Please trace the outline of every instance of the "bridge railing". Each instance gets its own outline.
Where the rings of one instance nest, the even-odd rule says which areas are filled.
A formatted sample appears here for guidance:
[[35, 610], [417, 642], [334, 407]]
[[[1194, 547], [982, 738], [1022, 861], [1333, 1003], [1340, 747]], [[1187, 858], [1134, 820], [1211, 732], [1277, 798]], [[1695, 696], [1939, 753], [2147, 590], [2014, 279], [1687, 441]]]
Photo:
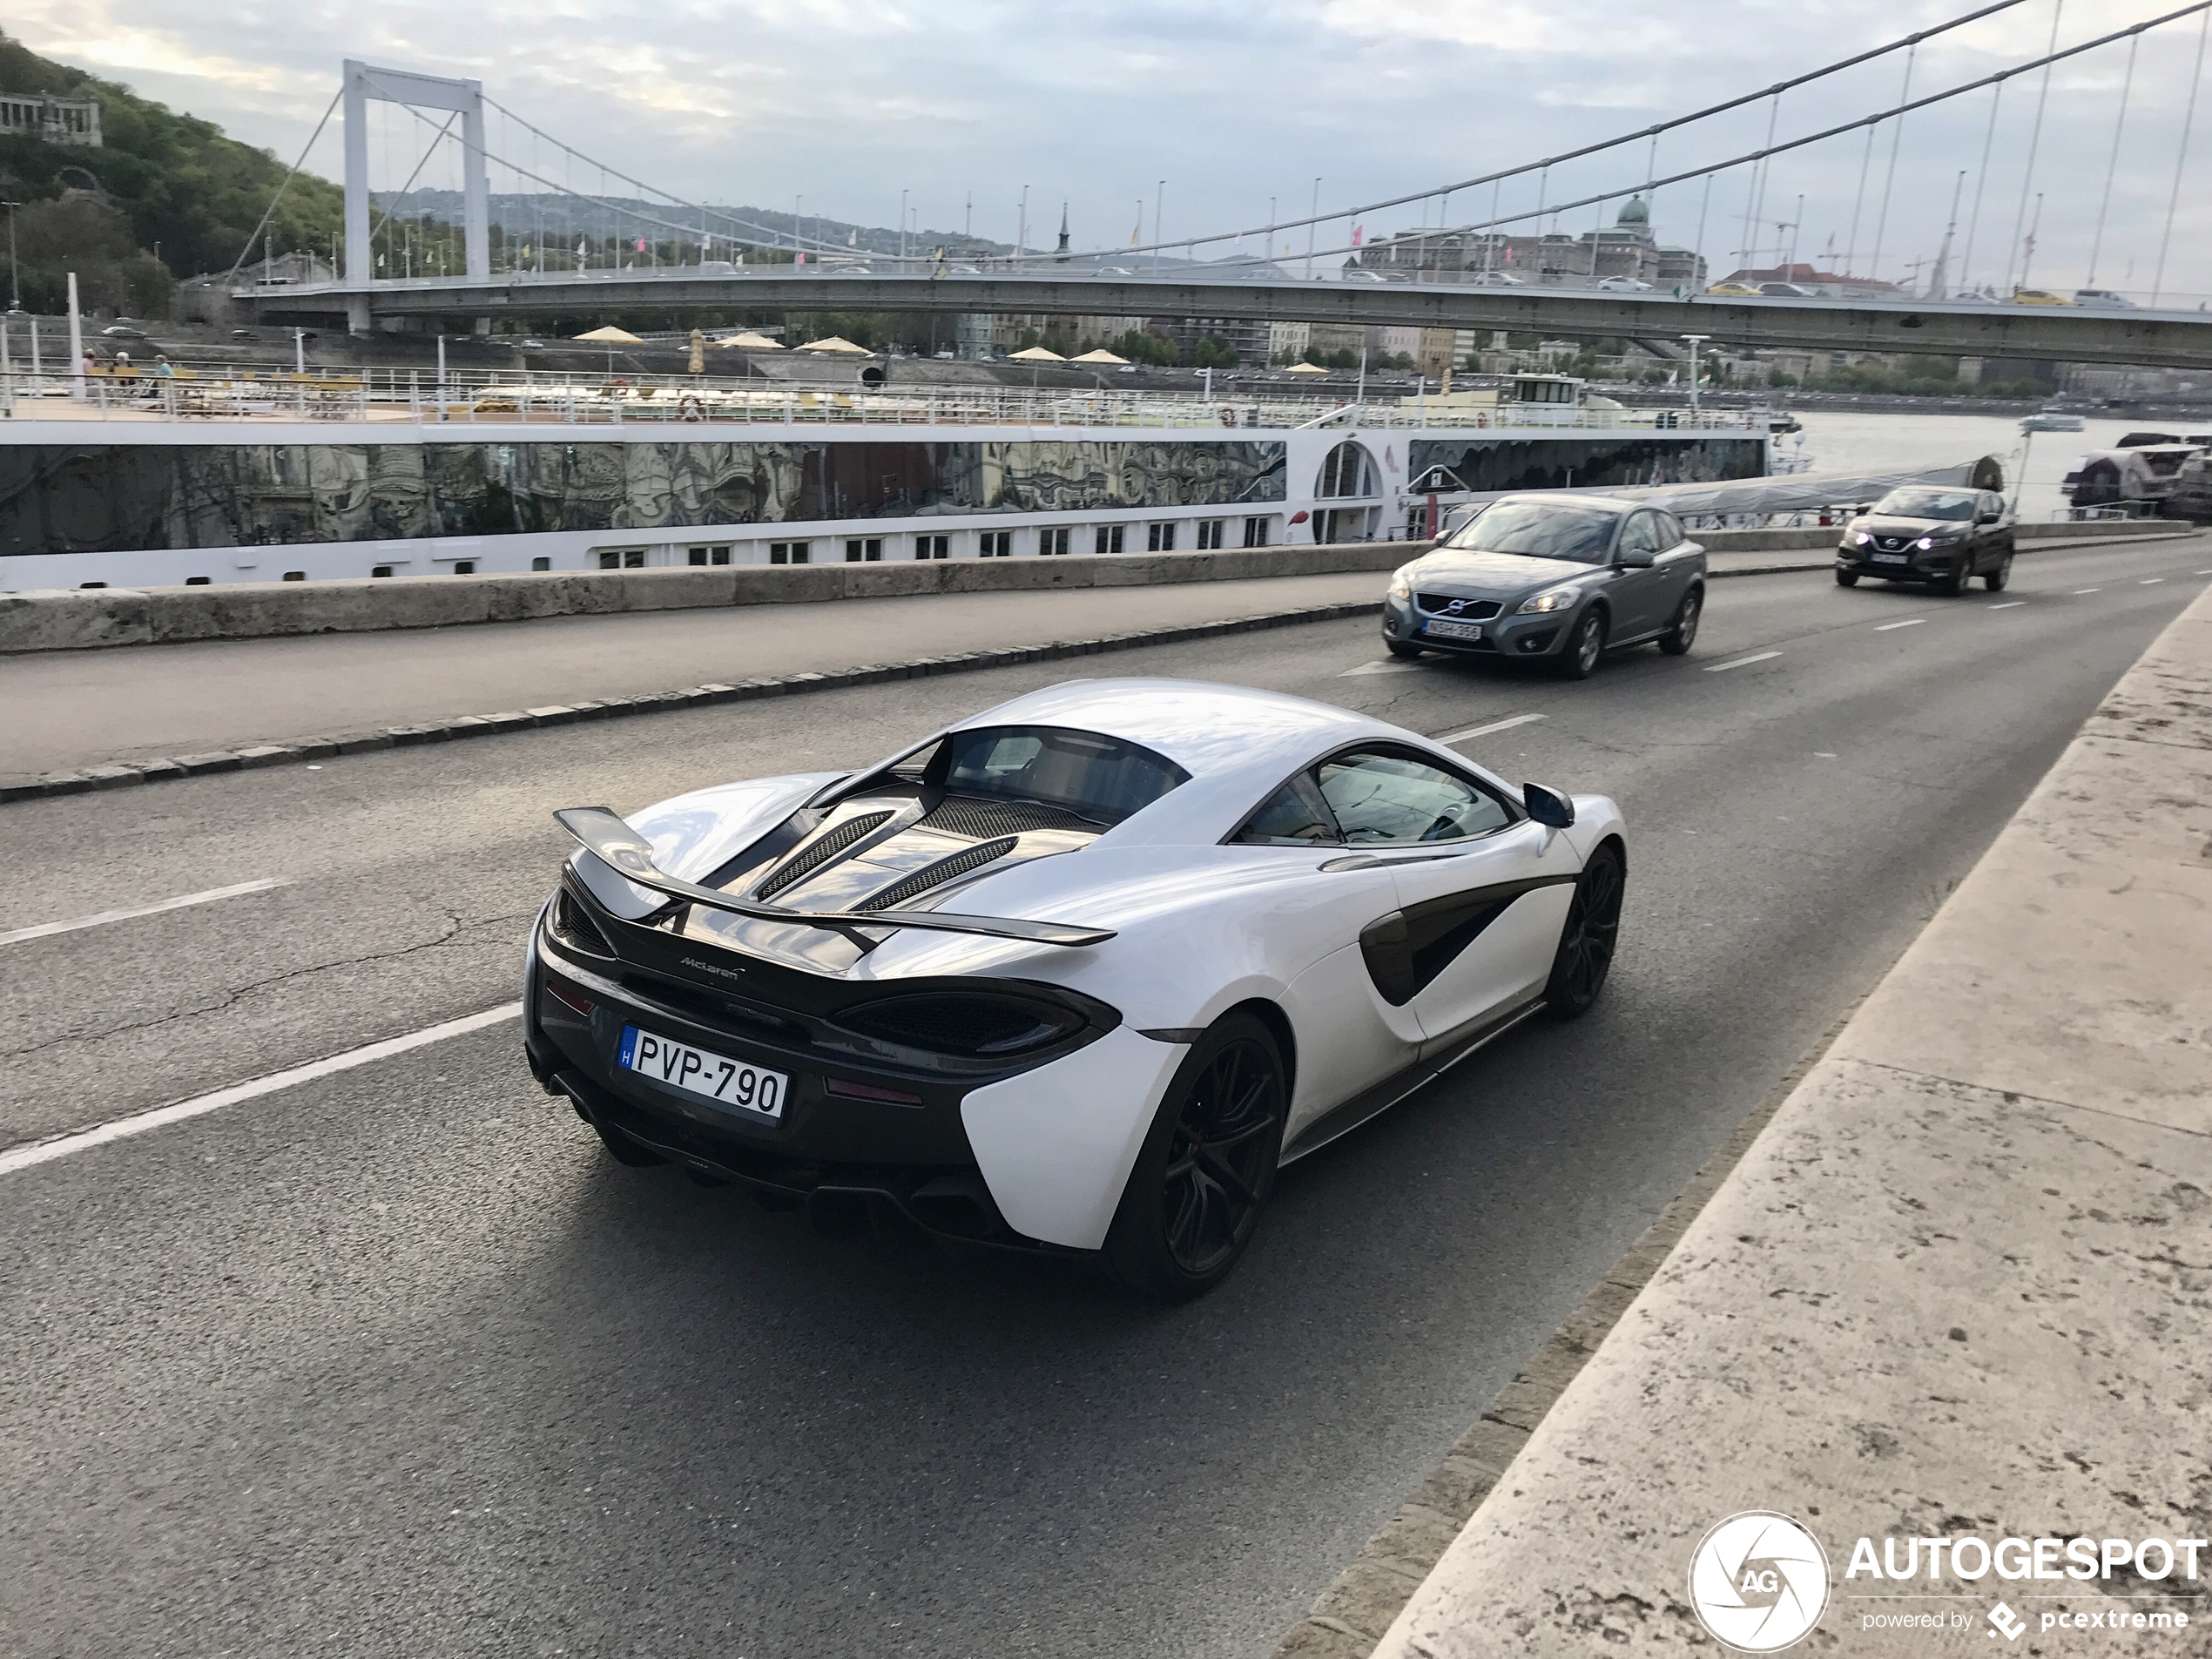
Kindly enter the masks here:
[[698, 376], [450, 370], [441, 381], [432, 370], [383, 368], [299, 373], [184, 363], [164, 374], [105, 366], [83, 374], [14, 372], [0, 377], [0, 415], [12, 420], [472, 424], [626, 424], [1120, 428], [1279, 432], [1301, 427], [1352, 429], [1759, 428], [1764, 420], [1756, 411], [1635, 410], [1549, 405], [1479, 404], [1395, 395], [1363, 401], [1338, 399], [1009, 387], [837, 387]]

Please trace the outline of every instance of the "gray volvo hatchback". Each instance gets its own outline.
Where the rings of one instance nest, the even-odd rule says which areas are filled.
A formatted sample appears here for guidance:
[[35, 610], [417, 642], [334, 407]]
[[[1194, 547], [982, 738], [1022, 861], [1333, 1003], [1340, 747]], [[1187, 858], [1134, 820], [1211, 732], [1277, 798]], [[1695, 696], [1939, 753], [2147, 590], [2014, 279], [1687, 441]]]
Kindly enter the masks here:
[[1585, 678], [1608, 650], [1656, 641], [1667, 654], [1686, 654], [1695, 639], [1704, 597], [1706, 556], [1670, 513], [1625, 499], [1549, 492], [1501, 496], [1428, 553], [1396, 570], [1387, 590], [1381, 631], [1392, 655], [1411, 658], [1428, 651], [1537, 660], [1568, 678]]

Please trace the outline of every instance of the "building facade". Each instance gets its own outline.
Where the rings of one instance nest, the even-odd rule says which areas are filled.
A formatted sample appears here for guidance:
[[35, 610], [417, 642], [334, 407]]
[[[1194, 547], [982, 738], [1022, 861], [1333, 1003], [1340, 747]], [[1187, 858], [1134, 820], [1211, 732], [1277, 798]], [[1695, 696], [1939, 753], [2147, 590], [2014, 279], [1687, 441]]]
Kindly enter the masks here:
[[1357, 256], [1357, 264], [1368, 270], [1409, 275], [1417, 280], [1457, 280], [1479, 273], [1501, 271], [1527, 282], [1591, 283], [1613, 275], [1649, 283], [1656, 288], [1704, 286], [1707, 264], [1693, 249], [1659, 244], [1653, 233], [1648, 205], [1638, 196], [1622, 206], [1611, 226], [1576, 234], [1561, 232], [1515, 236], [1498, 231], [1408, 231], [1370, 245]]
[[100, 107], [97, 100], [57, 98], [47, 95], [0, 95], [0, 137], [29, 137], [51, 144], [89, 147], [101, 147]]

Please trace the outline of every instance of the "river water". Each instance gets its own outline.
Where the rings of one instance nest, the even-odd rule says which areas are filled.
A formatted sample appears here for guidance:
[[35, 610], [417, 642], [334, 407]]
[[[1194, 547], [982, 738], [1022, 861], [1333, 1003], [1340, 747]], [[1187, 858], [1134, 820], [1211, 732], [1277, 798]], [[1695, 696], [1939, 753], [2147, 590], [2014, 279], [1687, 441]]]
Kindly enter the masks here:
[[[1794, 412], [1805, 430], [1784, 441], [1788, 454], [1802, 436], [1802, 452], [1816, 472], [1862, 472], [1937, 466], [1994, 455], [2002, 464], [2008, 489], [2019, 475], [2024, 440], [2017, 416], [1898, 414], [1815, 409]], [[2027, 446], [2025, 488], [2017, 509], [2022, 521], [2039, 522], [2063, 516], [2067, 503], [2059, 482], [2085, 452], [2113, 447], [2120, 436], [2131, 430], [2184, 430], [2168, 421], [2138, 419], [2129, 421], [2090, 419], [2080, 433], [2036, 433]]]

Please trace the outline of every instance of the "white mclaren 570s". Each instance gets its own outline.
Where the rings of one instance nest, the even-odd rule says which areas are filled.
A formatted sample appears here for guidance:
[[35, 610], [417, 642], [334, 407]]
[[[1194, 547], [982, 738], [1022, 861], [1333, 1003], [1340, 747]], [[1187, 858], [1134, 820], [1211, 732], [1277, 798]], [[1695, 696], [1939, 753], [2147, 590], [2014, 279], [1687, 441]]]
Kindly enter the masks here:
[[1096, 1254], [1132, 1288], [1166, 1297], [1196, 1295], [1223, 1278], [1245, 1248], [1280, 1165], [1340, 1136], [1534, 1014], [1581, 1015], [1600, 994], [1614, 952], [1626, 875], [1623, 822], [1610, 799], [1507, 784], [1433, 740], [1346, 710], [1259, 691], [1193, 682], [1124, 678], [1062, 684], [988, 709], [861, 772], [774, 777], [707, 787], [630, 815], [590, 807], [555, 814], [579, 844], [531, 934], [524, 1003], [528, 1063], [548, 1091], [565, 1096], [623, 1163], [674, 1163], [705, 1183], [744, 1183], [770, 1204], [806, 1204], [826, 1229], [859, 1224], [886, 1204], [931, 1232], [1010, 1247]]

